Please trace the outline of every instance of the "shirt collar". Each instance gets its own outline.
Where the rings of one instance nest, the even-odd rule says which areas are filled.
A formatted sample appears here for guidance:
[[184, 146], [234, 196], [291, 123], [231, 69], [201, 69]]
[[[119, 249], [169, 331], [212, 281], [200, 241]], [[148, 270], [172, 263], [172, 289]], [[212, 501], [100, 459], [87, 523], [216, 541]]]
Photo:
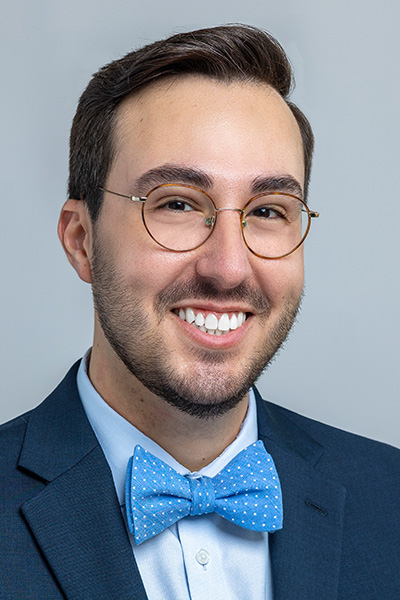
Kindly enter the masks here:
[[[124, 502], [126, 470], [129, 459], [133, 452], [136, 445], [140, 445], [183, 475], [191, 472], [178, 462], [155, 442], [146, 436], [109, 406], [98, 393], [93, 386], [87, 374], [86, 366], [87, 352], [81, 361], [77, 375], [77, 384], [80, 397], [86, 414], [100, 444], [111, 469], [116, 491], [121, 506]], [[238, 435], [232, 443], [211, 463], [200, 470], [194, 475], [213, 477], [219, 472], [242, 450], [258, 440], [256, 402], [252, 388], [249, 394], [249, 408]]]

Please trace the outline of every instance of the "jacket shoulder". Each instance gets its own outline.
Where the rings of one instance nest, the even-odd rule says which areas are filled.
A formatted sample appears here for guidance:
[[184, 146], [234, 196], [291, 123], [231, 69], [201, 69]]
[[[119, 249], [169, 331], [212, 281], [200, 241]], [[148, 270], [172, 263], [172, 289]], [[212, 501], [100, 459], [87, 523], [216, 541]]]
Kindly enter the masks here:
[[268, 411], [279, 422], [285, 421], [287, 429], [291, 426], [304, 432], [319, 444], [324, 450], [321, 460], [324, 465], [342, 463], [348, 470], [364, 468], [368, 470], [372, 468], [383, 469], [383, 472], [393, 471], [400, 474], [400, 450], [388, 444], [361, 436], [318, 421], [267, 401], [262, 400]]

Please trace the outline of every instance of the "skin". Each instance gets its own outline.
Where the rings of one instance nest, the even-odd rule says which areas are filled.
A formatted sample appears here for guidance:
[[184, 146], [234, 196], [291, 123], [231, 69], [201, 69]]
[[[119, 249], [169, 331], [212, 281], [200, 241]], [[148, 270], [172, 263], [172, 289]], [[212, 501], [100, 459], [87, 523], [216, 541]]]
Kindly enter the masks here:
[[[191, 252], [174, 253], [161, 248], [150, 238], [141, 222], [140, 205], [106, 193], [100, 215], [94, 227], [83, 201], [69, 199], [63, 207], [59, 223], [59, 235], [69, 260], [82, 280], [93, 285], [100, 298], [108, 285], [116, 289], [104, 299], [102, 310], [109, 313], [116, 307], [112, 319], [119, 327], [123, 340], [139, 357], [144, 371], [158, 368], [157, 359], [190, 389], [201, 390], [197, 403], [224, 402], [224, 390], [230, 381], [239, 390], [242, 376], [269, 345], [267, 361], [277, 349], [276, 333], [284, 321], [286, 334], [301, 298], [304, 275], [302, 248], [281, 260], [265, 260], [255, 256], [246, 248], [242, 238], [238, 214], [233, 211], [220, 212], [214, 232], [204, 245]], [[208, 191], [218, 207], [242, 207], [254, 193], [254, 182], [273, 177], [288, 178], [302, 187], [304, 176], [303, 152], [299, 128], [289, 109], [277, 93], [267, 86], [250, 83], [220, 83], [201, 77], [184, 77], [155, 84], [120, 105], [116, 131], [116, 156], [107, 178], [106, 188], [127, 195], [147, 194], [151, 186], [141, 190], [138, 180], [151, 170], [166, 165], [195, 170], [208, 177]], [[212, 418], [200, 418], [173, 406], [132, 374], [110, 343], [99, 320], [99, 306], [95, 307], [95, 331], [89, 371], [90, 379], [99, 393], [116, 411], [155, 441], [190, 470], [195, 471], [214, 460], [235, 438], [247, 411], [248, 399], [247, 391], [242, 390], [231, 408]], [[250, 316], [241, 328], [222, 337], [209, 336], [178, 318], [174, 309], [190, 307], [218, 315], [241, 310]]]

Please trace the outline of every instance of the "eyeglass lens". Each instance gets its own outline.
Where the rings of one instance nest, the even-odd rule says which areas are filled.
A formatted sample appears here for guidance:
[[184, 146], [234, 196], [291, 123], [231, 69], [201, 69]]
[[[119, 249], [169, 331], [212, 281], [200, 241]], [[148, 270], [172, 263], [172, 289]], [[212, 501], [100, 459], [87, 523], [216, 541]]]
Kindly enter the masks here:
[[[216, 210], [210, 198], [203, 192], [199, 190], [177, 185], [178, 186], [161, 186], [152, 191], [143, 205], [143, 217], [146, 228], [154, 240], [166, 248], [177, 251], [188, 251], [200, 246], [211, 235], [216, 217]], [[273, 193], [254, 198], [246, 207], [242, 220], [242, 229], [245, 242], [252, 251], [265, 258], [278, 258], [291, 252], [302, 242], [308, 231], [309, 225], [309, 217], [306, 206], [299, 200], [289, 195]]]

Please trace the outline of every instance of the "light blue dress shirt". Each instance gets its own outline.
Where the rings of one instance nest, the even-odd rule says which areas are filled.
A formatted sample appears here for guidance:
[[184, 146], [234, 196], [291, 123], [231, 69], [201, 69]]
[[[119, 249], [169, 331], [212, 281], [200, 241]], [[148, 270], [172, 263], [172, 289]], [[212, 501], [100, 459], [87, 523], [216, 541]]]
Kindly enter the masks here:
[[[149, 600], [272, 600], [272, 588], [268, 538], [268, 533], [250, 531], [233, 524], [214, 513], [193, 517], [187, 517], [137, 547], [132, 534], [128, 533], [132, 548]], [[137, 443], [185, 476], [189, 471], [152, 440], [146, 436], [117, 413], [104, 401], [91, 384], [85, 368], [85, 356], [78, 371], [77, 380], [78, 389], [85, 411], [110, 466], [118, 498], [125, 519], [125, 482], [127, 463]], [[249, 409], [237, 438], [210, 464], [197, 473], [212, 477], [220, 471], [243, 449], [257, 440], [257, 418], [254, 394], [251, 390], [249, 397]]]

